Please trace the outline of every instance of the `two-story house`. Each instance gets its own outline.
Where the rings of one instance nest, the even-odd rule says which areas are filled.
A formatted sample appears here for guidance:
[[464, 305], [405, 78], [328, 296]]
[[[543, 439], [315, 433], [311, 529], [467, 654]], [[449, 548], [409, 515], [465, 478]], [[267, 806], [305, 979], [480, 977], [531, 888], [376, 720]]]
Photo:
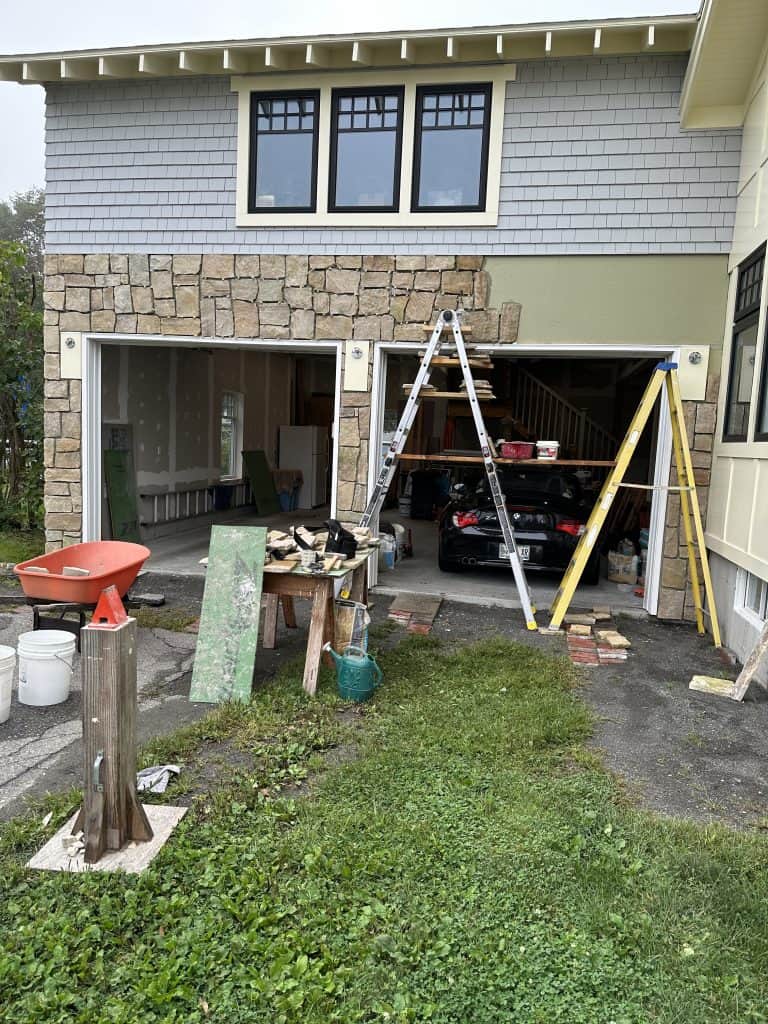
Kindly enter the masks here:
[[[738, 123], [680, 123], [680, 97], [699, 22], [684, 16], [341, 36], [261, 39], [0, 57], [0, 79], [42, 84], [46, 91], [46, 525], [49, 546], [110, 535], [103, 480], [109, 450], [127, 451], [145, 531], [183, 528], [246, 502], [241, 451], [259, 450], [287, 474], [296, 455], [281, 455], [283, 428], [315, 427], [303, 436], [313, 489], [301, 503], [307, 507], [327, 503], [343, 519], [362, 511], [429, 322], [441, 307], [462, 308], [474, 341], [492, 347], [498, 410], [490, 413], [494, 435], [554, 438], [589, 494], [612, 457], [655, 361], [678, 359], [702, 501], [706, 507], [716, 429], [716, 409], [742, 136]], [[668, 493], [672, 431], [662, 408], [638, 458], [637, 480], [658, 485], [645, 507], [625, 502], [613, 529], [646, 533], [644, 608], [667, 619], [690, 613], [677, 497]], [[416, 441], [424, 453], [464, 452], [473, 446], [462, 410], [448, 400], [424, 408]]]

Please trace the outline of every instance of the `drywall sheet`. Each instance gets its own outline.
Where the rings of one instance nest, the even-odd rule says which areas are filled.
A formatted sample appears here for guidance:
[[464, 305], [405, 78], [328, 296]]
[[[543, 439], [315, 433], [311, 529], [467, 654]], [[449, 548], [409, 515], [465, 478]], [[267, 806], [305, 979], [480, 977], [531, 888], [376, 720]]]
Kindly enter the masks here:
[[112, 535], [112, 539], [121, 541], [140, 542], [139, 519], [136, 490], [136, 484], [132, 453], [128, 450], [105, 450], [103, 456], [105, 477]]

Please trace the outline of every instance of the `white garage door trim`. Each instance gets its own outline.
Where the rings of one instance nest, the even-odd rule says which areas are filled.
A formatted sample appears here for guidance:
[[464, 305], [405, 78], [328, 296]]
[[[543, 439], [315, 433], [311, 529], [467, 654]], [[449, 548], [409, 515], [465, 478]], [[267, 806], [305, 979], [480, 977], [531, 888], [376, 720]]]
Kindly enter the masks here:
[[256, 349], [260, 351], [334, 355], [336, 360], [332, 466], [331, 514], [335, 515], [337, 498], [338, 428], [341, 404], [342, 372], [342, 341], [285, 341], [250, 339], [231, 339], [146, 335], [101, 334], [84, 336], [82, 399], [82, 540], [88, 541], [101, 539], [101, 483], [103, 476], [101, 442], [101, 350], [103, 345], [157, 346], [180, 348]]
[[[645, 594], [643, 608], [652, 615], [657, 614], [662, 564], [666, 500], [666, 491], [658, 490], [669, 484], [672, 449], [672, 434], [670, 417], [666, 403], [662, 402], [659, 423], [654, 476], [655, 491], [652, 498]], [[512, 345], [477, 345], [478, 349], [501, 355], [515, 357], [536, 356], [582, 358], [593, 356], [613, 356], [617, 358], [634, 358], [643, 357], [678, 362], [680, 355], [678, 348], [649, 344], [609, 344], [576, 343], [516, 343]], [[374, 352], [368, 478], [368, 492], [369, 498], [378, 476], [379, 462], [375, 456], [380, 450], [385, 394], [387, 352], [416, 354], [424, 348], [424, 344], [399, 342], [376, 344]], [[376, 560], [370, 559], [371, 586], [375, 585], [377, 578]]]

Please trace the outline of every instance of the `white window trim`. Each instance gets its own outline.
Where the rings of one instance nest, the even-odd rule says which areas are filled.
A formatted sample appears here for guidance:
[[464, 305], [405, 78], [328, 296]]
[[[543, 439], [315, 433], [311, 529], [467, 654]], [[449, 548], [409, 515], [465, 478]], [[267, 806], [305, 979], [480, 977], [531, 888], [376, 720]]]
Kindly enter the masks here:
[[[232, 90], [238, 93], [237, 173], [236, 222], [238, 227], [330, 226], [335, 227], [448, 226], [496, 225], [498, 218], [506, 82], [516, 79], [516, 65], [502, 64], [401, 71], [307, 74], [276, 76], [234, 76], [231, 80]], [[440, 211], [411, 213], [411, 195], [415, 126], [416, 88], [422, 85], [454, 85], [467, 82], [492, 84], [492, 95], [485, 210], [465, 212]], [[368, 87], [399, 85], [404, 87], [403, 127], [399, 211], [390, 213], [333, 213], [328, 211], [328, 200], [332, 88], [357, 86]], [[250, 148], [250, 96], [253, 91], [297, 90], [304, 88], [320, 89], [318, 136], [317, 212], [291, 213], [249, 213], [248, 208], [248, 191]]]
[[735, 591], [734, 610], [745, 621], [758, 630], [762, 630], [767, 621], [746, 605], [747, 590], [750, 576], [753, 576], [762, 582], [762, 578], [756, 574], [739, 567], [737, 574], [737, 579]]
[[242, 457], [244, 426], [244, 397], [241, 392], [226, 390], [221, 393], [220, 400], [219, 427], [220, 435], [219, 439], [221, 447], [221, 421], [223, 417], [221, 408], [225, 394], [231, 395], [235, 400], [236, 411], [235, 420], [235, 428], [232, 441], [233, 447], [233, 473], [220, 476], [220, 482], [225, 483], [241, 480], [243, 475], [243, 461]]

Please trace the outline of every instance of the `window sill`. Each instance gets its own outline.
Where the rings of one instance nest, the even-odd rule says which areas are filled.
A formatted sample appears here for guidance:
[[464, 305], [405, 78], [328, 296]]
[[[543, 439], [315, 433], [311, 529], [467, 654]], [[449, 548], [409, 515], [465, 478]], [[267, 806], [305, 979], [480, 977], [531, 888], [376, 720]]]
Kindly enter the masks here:
[[332, 227], [353, 227], [366, 229], [405, 227], [496, 226], [499, 212], [495, 210], [465, 212], [413, 213], [409, 211], [390, 213], [293, 213], [260, 214], [243, 212], [238, 213], [236, 223], [240, 228], [291, 227], [302, 227], [306, 229]]
[[764, 628], [766, 620], [762, 619], [759, 615], [752, 610], [744, 606], [736, 606], [734, 609], [735, 613], [754, 629], [760, 631]]

